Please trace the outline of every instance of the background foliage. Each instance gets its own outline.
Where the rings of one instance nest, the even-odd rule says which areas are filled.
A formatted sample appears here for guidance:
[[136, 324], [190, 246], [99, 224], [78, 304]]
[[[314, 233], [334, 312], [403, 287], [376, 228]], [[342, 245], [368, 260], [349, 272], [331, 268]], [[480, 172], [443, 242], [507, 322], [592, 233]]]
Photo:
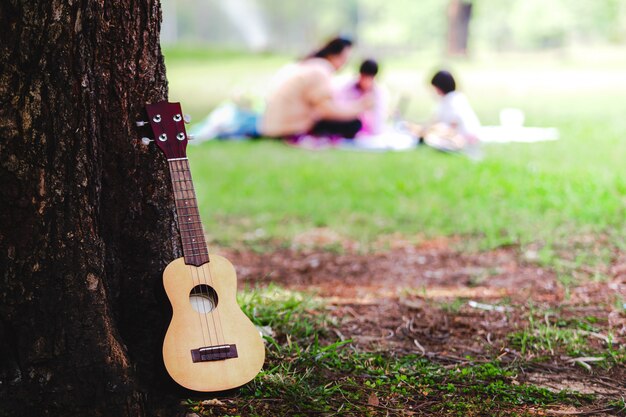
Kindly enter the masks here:
[[[300, 52], [311, 48], [324, 38], [340, 32], [354, 35], [360, 43], [376, 50], [384, 48], [386, 53], [414, 50], [442, 50], [446, 36], [446, 12], [449, 0], [393, 0], [298, 0], [292, 1], [270, 0], [164, 0], [164, 42], [198, 42], [220, 47], [241, 48], [245, 47], [278, 51]], [[471, 45], [475, 51], [544, 49], [582, 44], [619, 43], [626, 41], [626, 2], [619, 0], [506, 0], [473, 0], [473, 13], [470, 31]]]

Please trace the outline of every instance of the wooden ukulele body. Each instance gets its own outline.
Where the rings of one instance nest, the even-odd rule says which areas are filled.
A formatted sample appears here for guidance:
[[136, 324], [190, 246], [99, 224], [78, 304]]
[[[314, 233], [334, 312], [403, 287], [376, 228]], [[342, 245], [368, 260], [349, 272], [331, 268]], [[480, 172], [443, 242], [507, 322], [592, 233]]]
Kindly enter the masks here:
[[[172, 305], [173, 315], [164, 340], [163, 349], [163, 359], [168, 372], [177, 383], [188, 389], [205, 392], [223, 391], [241, 386], [253, 379], [259, 372], [264, 362], [265, 350], [263, 342], [258, 330], [242, 311], [236, 301], [236, 275], [233, 265], [226, 259], [217, 255], [211, 255], [210, 261], [198, 267], [186, 264], [183, 257], [169, 263], [163, 274], [163, 281], [166, 293]], [[200, 311], [196, 311], [190, 301], [190, 295], [194, 289], [203, 284], [213, 289], [217, 297], [216, 306], [209, 312], [197, 307]], [[211, 352], [211, 349], [226, 349], [218, 347], [235, 345], [236, 357], [223, 357], [232, 355], [217, 352], [211, 360], [197, 350], [204, 348], [204, 352]]]

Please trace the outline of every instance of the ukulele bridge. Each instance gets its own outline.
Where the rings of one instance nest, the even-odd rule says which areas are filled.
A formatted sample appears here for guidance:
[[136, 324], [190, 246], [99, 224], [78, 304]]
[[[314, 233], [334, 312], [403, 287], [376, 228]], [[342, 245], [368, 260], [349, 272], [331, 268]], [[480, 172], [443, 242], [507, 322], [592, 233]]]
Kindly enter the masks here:
[[192, 361], [195, 363], [198, 362], [203, 362], [223, 360], [238, 357], [237, 349], [235, 344], [225, 344], [221, 345], [209, 346], [191, 350]]

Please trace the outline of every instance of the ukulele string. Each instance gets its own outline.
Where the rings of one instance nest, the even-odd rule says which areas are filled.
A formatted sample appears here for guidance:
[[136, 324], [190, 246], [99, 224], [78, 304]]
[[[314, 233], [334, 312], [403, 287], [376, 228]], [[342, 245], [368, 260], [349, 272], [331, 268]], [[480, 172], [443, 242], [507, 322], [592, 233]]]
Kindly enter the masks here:
[[[202, 312], [197, 311], [201, 322], [201, 326], [205, 326], [208, 334], [209, 345], [206, 344], [206, 339], [204, 339], [204, 329], [203, 332], [203, 340], [206, 346], [213, 346], [210, 325], [207, 315], [211, 311], [207, 311], [206, 301], [211, 302], [209, 291], [207, 290], [206, 298], [205, 299], [204, 288], [198, 269], [205, 269], [201, 266], [197, 267], [193, 265], [189, 265], [190, 273], [195, 284], [196, 278], [200, 292], [199, 297], [201, 301], [201, 308]], [[175, 162], [179, 169], [178, 172], [182, 174], [181, 187], [182, 195], [185, 201], [195, 201], [195, 195], [191, 195], [187, 182], [191, 183], [191, 177], [187, 178], [188, 168], [186, 171], [183, 159]], [[198, 244], [195, 237], [196, 231], [192, 231], [190, 226], [188, 230], [190, 237], [191, 254], [194, 256], [200, 253]], [[198, 207], [192, 205], [191, 207], [187, 206], [184, 216], [187, 216], [187, 219], [191, 219], [189, 211], [194, 211]], [[204, 325], [202, 322], [202, 318], [204, 315]], [[217, 340], [217, 333], [215, 330], [216, 338]], [[198, 214], [195, 212], [194, 216]], [[187, 222], [191, 224], [193, 222]]]
[[[178, 161], [173, 161], [171, 172], [173, 173], [172, 180], [174, 183], [174, 190], [178, 190], [181, 194], [180, 205], [177, 204], [177, 210], [179, 214], [179, 227], [183, 244], [183, 251], [185, 251], [185, 247], [184, 242], [187, 238], [183, 229], [180, 225], [182, 225], [183, 217], [189, 209], [187, 202], [188, 202], [183, 190], [184, 186], [181, 187], [181, 183], [185, 182], [184, 178], [181, 180], [181, 172], [178, 168]], [[207, 320], [205, 324], [203, 321], [202, 316], [198, 310], [198, 317], [204, 345], [207, 346], [207, 337], [205, 337], [205, 327], [209, 340], [212, 345], [209, 326]], [[191, 265], [187, 265], [189, 270], [189, 275], [192, 280], [193, 287], [197, 286], [201, 288], [201, 283], [199, 275], [194, 273], [194, 267]], [[192, 241], [187, 243], [191, 246], [192, 253], [193, 251], [193, 237]], [[180, 199], [174, 199], [178, 202]]]
[[[189, 200], [186, 198], [184, 189], [187, 188], [183, 185], [186, 181], [183, 171], [182, 181], [181, 182], [180, 160], [176, 160], [174, 161], [169, 161], [170, 171], [173, 188], [175, 196], [175, 202], [177, 209], [179, 225], [179, 231], [181, 235], [181, 242], [183, 242], [183, 251], [185, 250], [184, 246], [184, 233], [181, 226], [182, 222], [183, 206], [179, 207], [178, 204], [179, 199], [176, 196], [176, 190], [180, 191], [181, 199], [181, 205], [184, 201], [186, 204]], [[205, 314], [205, 322], [203, 324], [202, 315], [198, 314], [200, 329], [202, 333], [203, 342], [205, 346], [207, 345], [204, 332], [205, 326], [207, 332], [210, 344], [212, 344], [211, 338], [211, 334], [208, 321]], [[202, 289], [198, 273], [194, 279], [193, 267], [189, 266], [189, 270], [193, 285], [195, 288], [196, 277], [198, 282], [198, 286]], [[167, 134], [162, 124], [161, 123], [157, 123], [161, 134]], [[191, 243], [192, 247], [192, 253], [193, 251], [193, 243]], [[187, 208], [186, 213], [188, 210], [188, 203]]]
[[[225, 344], [225, 340], [221, 323], [219, 316], [218, 304], [219, 300], [215, 299], [215, 297], [211, 298], [208, 288], [207, 290], [207, 297], [212, 303], [213, 308], [208, 312], [211, 316], [217, 342], [217, 344]], [[201, 267], [201, 271], [204, 281], [207, 286], [215, 291], [215, 287], [213, 282], [211, 270], [210, 263], [205, 267]], [[197, 197], [193, 185], [191, 185], [189, 191], [195, 201], [197, 201]], [[187, 171], [189, 174], [189, 178], [190, 184], [192, 184], [191, 173], [188, 165], [188, 161], [181, 161], [181, 163], [187, 164]], [[199, 213], [196, 211], [195, 215], [199, 222]], [[222, 342], [219, 341], [220, 332], [222, 337]], [[208, 271], [209, 281], [207, 278], [206, 269]], [[215, 317], [217, 313], [218, 318], [217, 323]], [[208, 252], [205, 244], [204, 250]], [[219, 324], [219, 332], [218, 329], [218, 322]]]
[[[180, 168], [183, 174], [184, 184], [182, 188], [184, 196], [188, 199], [191, 198], [197, 205], [190, 208], [194, 211], [194, 220], [192, 223], [190, 213], [186, 213], [189, 224], [201, 224], [197, 204], [197, 199], [193, 185], [188, 159], [175, 161]], [[210, 290], [211, 289], [207, 288], [206, 300], [210, 302], [212, 307], [210, 311], [206, 312], [206, 305], [203, 301], [202, 307], [207, 325], [207, 329], [209, 332], [209, 338], [212, 344], [212, 339], [207, 314], [211, 314], [211, 319], [215, 333], [217, 344], [220, 344], [219, 339], [219, 332], [222, 336], [222, 340], [225, 340], [217, 306], [218, 301], [215, 297], [211, 297]], [[200, 266], [205, 285], [209, 286], [215, 292], [210, 266], [208, 264], [205, 268], [209, 270], [210, 286], [206, 278], [206, 272], [204, 266]], [[204, 254], [203, 251], [205, 251], [208, 258], [208, 250], [205, 243], [204, 247], [197, 247], [198, 241], [194, 246], [195, 238], [192, 237], [192, 249], [194, 256]], [[182, 119], [177, 121], [174, 119], [177, 130], [177, 134], [184, 134], [184, 127], [179, 127], [184, 123]], [[218, 334], [218, 327], [215, 320], [215, 311], [218, 311], [218, 320], [220, 327]], [[200, 285], [200, 291], [201, 299], [204, 298], [204, 286]], [[198, 280], [200, 283], [200, 271], [196, 269]], [[191, 234], [195, 236], [197, 230], [193, 230]], [[200, 227], [200, 233], [203, 233], [202, 227]], [[204, 239], [200, 239], [200, 243], [204, 242]], [[186, 192], [189, 195], [184, 195]]]
[[[204, 265], [200, 267], [203, 278], [205, 283], [209, 288], [207, 288], [207, 299], [211, 304], [212, 309], [208, 312], [211, 316], [215, 333], [217, 344], [225, 344], [225, 339], [223, 331], [223, 328], [219, 314], [218, 305], [219, 300], [215, 296], [211, 298], [210, 289], [211, 287], [216, 295], [215, 288], [212, 276], [210, 262], [205, 269]], [[184, 170], [185, 180], [189, 179], [189, 187], [185, 186], [185, 191], [189, 192], [196, 203], [194, 215], [196, 222], [201, 225], [200, 217], [197, 206], [197, 200], [189, 166], [188, 160], [181, 160], [180, 163]], [[184, 133], [184, 124], [182, 128], [178, 125], [185, 123], [181, 120], [175, 122], [177, 128], [178, 134]], [[201, 250], [205, 250], [208, 258], [208, 249], [205, 242], [204, 248], [199, 248], [198, 254], [202, 254]], [[200, 285], [201, 295], [203, 296], [204, 287]], [[209, 280], [207, 281], [206, 269], [208, 269]], [[204, 310], [206, 319], [208, 324], [206, 308]], [[222, 342], [220, 343], [219, 338], [221, 332]], [[202, 227], [200, 227], [202, 234], [203, 232]], [[199, 241], [204, 242], [204, 238]], [[215, 317], [217, 314], [217, 324]], [[202, 307], [205, 307], [204, 302]], [[219, 332], [218, 329], [218, 322], [219, 324]], [[199, 274], [198, 275], [198, 279], [200, 279]]]
[[[215, 311], [215, 315], [213, 316], [217, 315], [217, 322], [219, 323], [220, 331], [222, 338], [223, 344], [226, 344], [225, 336], [224, 336], [222, 323], [221, 320], [219, 309], [216, 308], [214, 311]], [[212, 273], [210, 268], [208, 268], [208, 271], [209, 279], [212, 285], [213, 285], [213, 280]], [[227, 354], [225, 351], [224, 354], [224, 358], [225, 358]]]
[[[181, 167], [180, 160], [170, 161], [170, 173], [175, 175], [171, 175], [172, 183], [174, 190], [174, 196], [176, 197], [176, 190], [180, 191], [181, 197], [181, 203], [190, 201], [186, 195], [186, 180], [184, 171], [180, 169]], [[209, 344], [213, 344], [211, 337], [211, 332], [206, 314], [206, 307], [204, 302], [201, 303], [204, 310], [205, 323], [202, 322], [202, 314], [198, 314], [198, 317], [202, 334], [202, 341], [207, 347], [206, 339], [204, 335], [205, 326], [209, 340]], [[181, 226], [183, 222], [183, 216], [188, 215], [189, 207], [188, 203], [185, 212], [183, 214], [183, 207], [178, 208], [178, 203], [177, 208], [179, 227], [178, 226], [181, 236], [181, 240], [183, 243], [183, 251], [186, 249], [184, 244], [185, 236]], [[203, 300], [202, 287], [199, 276], [196, 271], [196, 276], [194, 279], [194, 271], [192, 266], [188, 266], [191, 277], [192, 284], [196, 287], [196, 278], [200, 289], [200, 300]], [[193, 232], [187, 228], [187, 231], [190, 235], [191, 242], [187, 242], [191, 245], [192, 252], [195, 252], [193, 245], [193, 236], [195, 232]], [[157, 123], [161, 132], [167, 139], [167, 133], [164, 128], [162, 123]], [[180, 129], [176, 124], [175, 118], [173, 118], [177, 133], [180, 133]], [[177, 202], [177, 198], [173, 199]]]

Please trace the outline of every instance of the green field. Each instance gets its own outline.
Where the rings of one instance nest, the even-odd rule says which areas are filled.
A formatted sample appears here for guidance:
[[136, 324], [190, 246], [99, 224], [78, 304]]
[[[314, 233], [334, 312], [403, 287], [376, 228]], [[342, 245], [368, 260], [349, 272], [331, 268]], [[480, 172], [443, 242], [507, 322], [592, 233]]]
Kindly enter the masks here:
[[[552, 242], [572, 235], [604, 233], [621, 236], [626, 205], [626, 188], [621, 159], [626, 153], [626, 99], [626, 63], [605, 54], [588, 61], [574, 54], [570, 57], [546, 56], [491, 58], [449, 62], [485, 125], [497, 123], [500, 108], [517, 107], [526, 113], [526, 125], [558, 127], [562, 140], [533, 144], [494, 144], [484, 146], [485, 158], [480, 163], [423, 148], [401, 153], [364, 153], [334, 150], [315, 152], [293, 149], [272, 141], [240, 142], [210, 142], [188, 148], [203, 219], [210, 239], [219, 243], [285, 241], [304, 230], [325, 226], [366, 245], [384, 234], [398, 233], [417, 239], [443, 235], [461, 235], [487, 246], [530, 241]], [[246, 94], [259, 102], [270, 77], [289, 57], [204, 51], [165, 50], [171, 100], [179, 100], [198, 122], [216, 105], [234, 95]], [[406, 118], [417, 121], [426, 119], [434, 102], [425, 82], [437, 62], [430, 57], [410, 57], [385, 60], [382, 78], [396, 100], [401, 94], [410, 98]]]
[[[558, 375], [585, 384], [592, 380], [623, 381], [625, 355], [622, 333], [609, 317], [623, 317], [624, 299], [609, 266], [620, 266], [618, 252], [626, 247], [625, 232], [626, 187], [621, 160], [626, 151], [626, 62], [615, 55], [597, 53], [591, 60], [589, 56], [510, 56], [449, 62], [485, 125], [497, 123], [499, 110], [507, 106], [523, 109], [528, 126], [558, 127], [562, 139], [551, 143], [484, 145], [484, 159], [478, 163], [463, 156], [445, 154], [423, 147], [408, 152], [370, 153], [341, 150], [306, 151], [274, 141], [212, 141], [190, 146], [188, 151], [205, 229], [213, 246], [243, 248], [239, 253], [300, 257], [298, 250], [285, 249], [293, 239], [318, 228], [358, 245], [354, 263], [362, 262], [369, 250], [396, 239], [417, 243], [442, 236], [456, 236], [461, 244], [450, 256], [490, 254], [489, 249], [509, 244], [516, 267], [498, 272], [499, 267], [488, 267], [465, 283], [456, 276], [461, 264], [437, 270], [437, 263], [423, 266], [452, 277], [445, 288], [490, 289], [490, 277], [508, 277], [511, 297], [515, 295], [523, 267], [534, 264], [530, 279], [553, 283], [549, 299], [499, 297], [484, 301], [511, 307], [506, 333], [471, 356], [449, 358], [447, 342], [433, 349], [431, 357], [420, 356], [409, 338], [405, 351], [360, 349], [349, 333], [353, 322], [336, 308], [356, 302], [347, 299], [338, 304], [316, 295], [314, 288], [292, 291], [290, 283], [308, 279], [308, 269], [276, 270], [271, 280], [251, 275], [238, 299], [253, 323], [272, 329], [272, 336], [265, 336], [267, 357], [263, 371], [235, 395], [216, 400], [210, 395], [184, 402], [188, 409], [202, 416], [348, 415], [509, 416], [562, 415], [625, 415], [624, 397], [585, 394], [569, 388], [546, 389], [546, 385], [518, 377], [535, 372]], [[269, 79], [289, 57], [178, 49], [165, 51], [171, 101], [181, 101], [197, 122], [222, 101], [244, 94], [259, 104]], [[385, 60], [382, 78], [395, 99], [403, 95], [411, 99], [405, 117], [416, 122], [427, 118], [434, 102], [425, 81], [438, 61], [427, 55]], [[469, 318], [491, 324], [499, 319], [490, 312], [478, 319], [468, 305], [468, 295], [430, 296], [425, 284], [392, 295], [374, 294], [378, 306], [400, 305], [399, 298], [408, 297], [423, 307], [394, 315], [369, 317], [374, 321], [402, 321], [405, 315], [450, 316], [450, 323]], [[593, 372], [576, 370], [566, 359], [592, 356]], [[449, 330], [468, 346], [473, 337], [460, 325]], [[420, 285], [424, 270], [404, 270]], [[362, 286], [371, 285], [374, 279], [361, 272]], [[607, 338], [605, 345], [589, 339], [590, 334]], [[331, 243], [319, 252], [342, 250]], [[571, 294], [596, 294], [592, 301]], [[346, 276], [327, 277], [337, 284]], [[518, 246], [535, 253], [530, 259]]]

